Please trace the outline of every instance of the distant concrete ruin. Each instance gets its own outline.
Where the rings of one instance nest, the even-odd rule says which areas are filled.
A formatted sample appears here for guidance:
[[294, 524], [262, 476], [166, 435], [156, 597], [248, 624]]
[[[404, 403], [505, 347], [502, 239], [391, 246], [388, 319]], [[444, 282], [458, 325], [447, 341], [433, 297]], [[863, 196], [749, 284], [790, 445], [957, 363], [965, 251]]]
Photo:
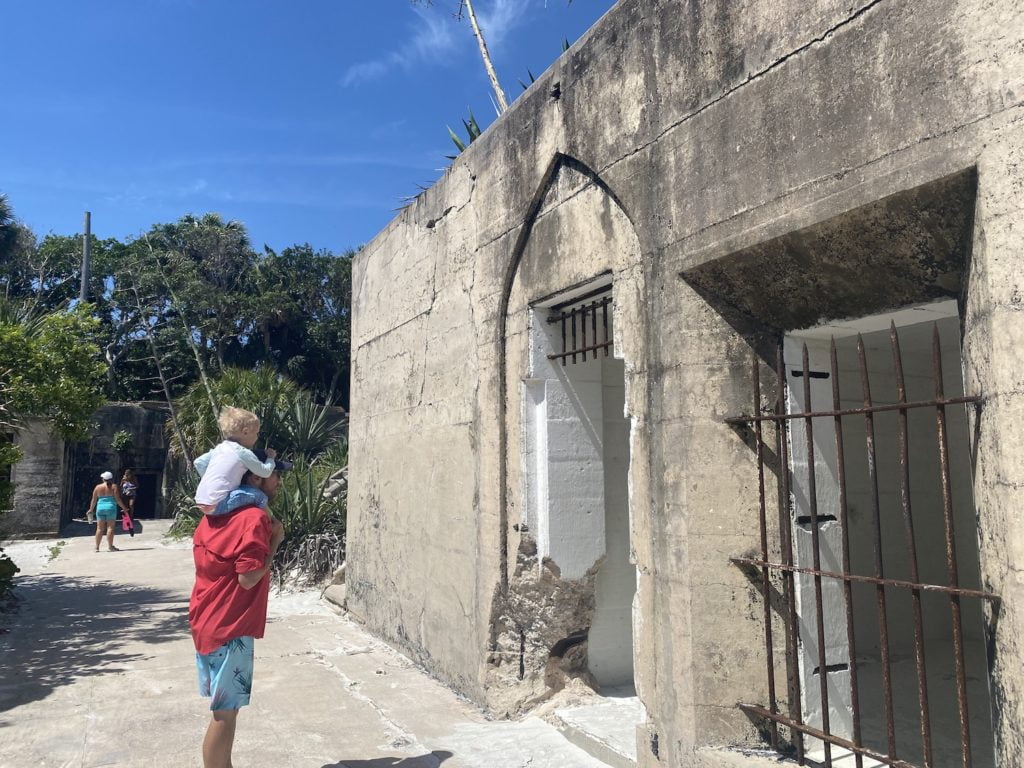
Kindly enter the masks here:
[[[100, 473], [109, 470], [119, 475], [126, 469], [135, 469], [140, 488], [136, 506], [138, 517], [159, 517], [163, 515], [163, 485], [168, 446], [164, 428], [168, 413], [162, 403], [107, 403], [92, 418], [97, 427], [88, 441], [66, 442], [53, 434], [47, 422], [34, 420], [12, 437], [21, 448], [24, 457], [12, 467], [13, 501], [11, 510], [0, 514], [0, 536], [55, 535], [75, 517], [84, 517]], [[130, 445], [119, 452], [112, 445], [115, 434], [122, 430], [132, 437]]]
[[775, 766], [778, 752], [809, 764], [1011, 766], [1024, 754], [1024, 587], [1016, 565], [1024, 556], [1024, 458], [1024, 273], [1020, 228], [1024, 204], [1024, 3], [1019, 0], [864, 0], [856, 3], [699, 0], [622, 0], [426, 191], [355, 257], [347, 597], [353, 615], [494, 714], [516, 716], [571, 688], [636, 689], [645, 714], [637, 732], [636, 762], [643, 767]]

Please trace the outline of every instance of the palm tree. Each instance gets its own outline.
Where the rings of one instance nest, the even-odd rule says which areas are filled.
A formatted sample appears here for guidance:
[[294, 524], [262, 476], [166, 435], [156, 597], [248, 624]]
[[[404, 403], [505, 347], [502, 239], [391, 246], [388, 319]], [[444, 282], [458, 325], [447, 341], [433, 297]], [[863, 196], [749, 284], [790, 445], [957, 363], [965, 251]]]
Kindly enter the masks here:
[[7, 195], [0, 193], [0, 260], [7, 258], [17, 241], [19, 230], [18, 224], [14, 216], [14, 212]]

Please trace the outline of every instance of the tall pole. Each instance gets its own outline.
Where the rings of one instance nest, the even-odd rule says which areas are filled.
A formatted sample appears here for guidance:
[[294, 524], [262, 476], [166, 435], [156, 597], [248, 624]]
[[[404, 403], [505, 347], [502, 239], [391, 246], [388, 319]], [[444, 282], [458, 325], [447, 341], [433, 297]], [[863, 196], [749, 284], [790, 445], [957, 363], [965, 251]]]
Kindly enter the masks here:
[[89, 285], [91, 265], [91, 213], [87, 211], [84, 214], [83, 251], [82, 262], [80, 296], [80, 301], [84, 303], [88, 301], [89, 295]]

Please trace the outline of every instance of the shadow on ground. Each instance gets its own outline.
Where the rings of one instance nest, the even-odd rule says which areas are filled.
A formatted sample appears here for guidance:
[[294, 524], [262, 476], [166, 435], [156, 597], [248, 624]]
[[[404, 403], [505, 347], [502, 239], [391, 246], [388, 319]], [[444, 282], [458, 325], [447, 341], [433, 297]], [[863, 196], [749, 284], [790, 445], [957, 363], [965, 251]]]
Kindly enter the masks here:
[[437, 768], [454, 754], [447, 751], [434, 751], [425, 755], [405, 758], [389, 757], [378, 758], [367, 760], [342, 760], [336, 763], [326, 764], [321, 768]]
[[[73, 520], [61, 529], [60, 538], [72, 538], [94, 536], [96, 531], [96, 525], [78, 520]], [[118, 541], [123, 537], [127, 542], [131, 537], [129, 532], [124, 530], [120, 518], [116, 521], [115, 530], [115, 535]], [[137, 519], [134, 522], [136, 536], [140, 535], [149, 521]]]
[[46, 573], [17, 580], [18, 612], [5, 622], [9, 631], [0, 636], [0, 712], [49, 696], [53, 691], [82, 677], [118, 674], [131, 662], [146, 658], [145, 645], [173, 641], [188, 633], [187, 606], [181, 594], [170, 590], [125, 585], [94, 578], [69, 578], [63, 575]]

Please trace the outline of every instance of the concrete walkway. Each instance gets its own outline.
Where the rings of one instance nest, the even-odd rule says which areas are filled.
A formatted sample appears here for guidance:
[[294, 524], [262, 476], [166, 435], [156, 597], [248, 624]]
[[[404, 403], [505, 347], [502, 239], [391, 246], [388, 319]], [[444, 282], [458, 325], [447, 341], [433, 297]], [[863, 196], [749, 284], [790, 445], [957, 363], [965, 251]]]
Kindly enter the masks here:
[[[94, 552], [91, 537], [70, 538], [54, 560], [46, 560], [55, 541], [4, 544], [24, 572], [18, 576], [19, 610], [14, 616], [0, 616], [0, 766], [11, 768], [121, 766], [172, 767], [201, 765], [199, 747], [209, 715], [196, 691], [194, 655], [185, 613], [193, 575], [189, 544], [164, 541], [165, 522], [146, 522], [145, 532], [133, 539], [118, 535], [121, 552]], [[315, 592], [272, 596], [266, 639], [257, 642], [253, 704], [241, 713], [234, 762], [236, 768], [292, 767], [344, 768], [606, 768], [603, 764], [567, 742], [553, 727], [535, 717], [516, 723], [487, 721], [478, 710], [418, 670], [409, 661], [328, 608]]]

